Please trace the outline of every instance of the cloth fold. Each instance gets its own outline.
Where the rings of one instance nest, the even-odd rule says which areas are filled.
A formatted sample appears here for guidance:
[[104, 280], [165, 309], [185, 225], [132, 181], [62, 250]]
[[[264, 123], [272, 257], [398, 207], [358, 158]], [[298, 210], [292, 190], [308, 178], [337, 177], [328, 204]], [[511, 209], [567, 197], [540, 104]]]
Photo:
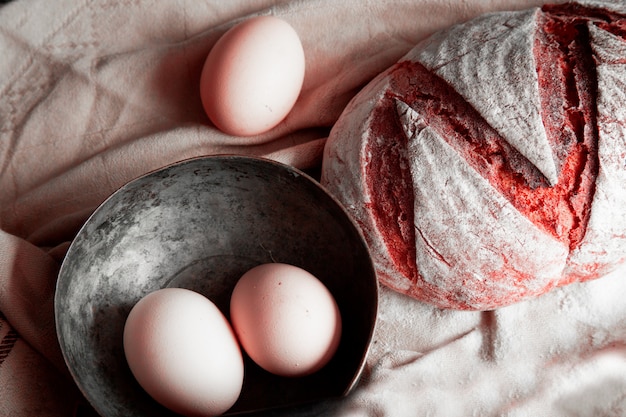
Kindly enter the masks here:
[[[209, 154], [238, 154], [263, 156], [314, 172], [320, 165], [325, 138], [348, 102], [358, 90], [432, 32], [489, 11], [521, 9], [544, 3], [540, 0], [496, 0], [485, 2], [438, 0], [340, 0], [171, 1], [59, 0], [16, 0], [0, 6], [0, 287], [0, 416], [95, 416], [79, 392], [63, 362], [55, 333], [53, 307], [55, 279], [67, 247], [85, 220], [102, 201], [123, 184], [146, 173], [181, 160]], [[490, 312], [440, 310], [382, 288], [379, 321], [362, 380], [350, 396], [286, 411], [270, 411], [267, 416], [509, 416], [626, 415], [626, 267], [594, 282], [561, 288], [537, 299]], [[201, 110], [198, 85], [202, 63], [215, 41], [233, 24], [256, 14], [275, 14], [290, 22], [302, 38], [306, 59], [304, 88], [291, 114], [276, 128], [260, 136], [245, 138], [227, 136], [214, 128]]]

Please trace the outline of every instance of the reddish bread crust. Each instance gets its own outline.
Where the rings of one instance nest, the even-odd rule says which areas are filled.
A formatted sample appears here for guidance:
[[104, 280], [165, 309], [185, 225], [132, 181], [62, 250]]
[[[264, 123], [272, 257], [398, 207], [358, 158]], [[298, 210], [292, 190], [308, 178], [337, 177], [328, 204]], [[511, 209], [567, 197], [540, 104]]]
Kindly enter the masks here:
[[[394, 289], [445, 308], [490, 309], [542, 294], [556, 286], [600, 277], [624, 260], [626, 250], [624, 220], [611, 230], [587, 233], [597, 194], [596, 187], [605, 153], [626, 155], [626, 139], [612, 130], [613, 144], [600, 150], [602, 132], [598, 99], [599, 84], [596, 67], [601, 60], [593, 45], [594, 27], [623, 42], [626, 37], [625, 18], [616, 12], [570, 4], [517, 13], [500, 13], [454, 28], [419, 46], [370, 85], [350, 105], [331, 134], [324, 162], [322, 182], [342, 199], [362, 227], [372, 249], [381, 281]], [[462, 91], [476, 91], [475, 86], [459, 87], [457, 80], [438, 73], [440, 67], [432, 50], [458, 47], [447, 43], [447, 36], [477, 36], [497, 25], [518, 27], [519, 37], [529, 30], [529, 61], [533, 61], [537, 87], [535, 111], [548, 151], [538, 155], [508, 137], [509, 131], [482, 113], [480, 100], [470, 103]], [[464, 197], [441, 197], [441, 211], [432, 201], [457, 189], [468, 196], [467, 209], [452, 206], [466, 204]], [[593, 256], [605, 244], [604, 240], [612, 238], [608, 256]], [[602, 180], [601, 194], [616, 187]], [[426, 148], [439, 158], [429, 164]], [[453, 175], [452, 187], [438, 177]], [[607, 204], [620, 204], [622, 196]], [[621, 243], [612, 241], [622, 232]], [[624, 120], [615, 120], [616, 125], [624, 126]], [[618, 163], [606, 169], [620, 169]], [[474, 250], [479, 261], [471, 260]], [[451, 169], [445, 164], [449, 154]], [[500, 227], [506, 230], [490, 232]]]

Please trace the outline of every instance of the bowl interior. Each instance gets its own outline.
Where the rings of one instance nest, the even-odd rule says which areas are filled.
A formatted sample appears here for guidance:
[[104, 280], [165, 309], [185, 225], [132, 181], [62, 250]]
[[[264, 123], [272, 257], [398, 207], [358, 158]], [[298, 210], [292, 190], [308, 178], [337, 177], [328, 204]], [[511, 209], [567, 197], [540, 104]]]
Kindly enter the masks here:
[[265, 372], [246, 357], [244, 386], [240, 398], [228, 414], [238, 414], [299, 404], [347, 394], [355, 385], [362, 370], [376, 320], [378, 289], [375, 273], [363, 238], [340, 205], [314, 180], [294, 168], [262, 159], [231, 156], [217, 156], [189, 160], [159, 170], [128, 183], [101, 205], [84, 225], [72, 244], [60, 271], [55, 299], [55, 310], [58, 336], [66, 362], [76, 382], [86, 397], [103, 417], [175, 415], [155, 402], [136, 382], [125, 360], [121, 338], [126, 318], [135, 303], [149, 292], [166, 287], [182, 287], [197, 291], [210, 298], [228, 318], [230, 294], [240, 276], [256, 264], [271, 262], [289, 263], [310, 271], [328, 287], [339, 305], [343, 322], [343, 334], [337, 353], [327, 366], [315, 374], [301, 378], [283, 378]]

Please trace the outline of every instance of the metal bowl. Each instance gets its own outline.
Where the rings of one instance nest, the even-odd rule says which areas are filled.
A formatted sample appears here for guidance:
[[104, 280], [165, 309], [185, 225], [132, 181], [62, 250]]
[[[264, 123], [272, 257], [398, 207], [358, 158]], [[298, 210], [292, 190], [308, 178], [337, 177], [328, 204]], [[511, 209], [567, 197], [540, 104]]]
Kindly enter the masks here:
[[315, 374], [300, 378], [285, 378], [266, 373], [246, 357], [244, 385], [240, 398], [227, 414], [238, 414], [303, 404], [327, 398], [344, 396], [354, 387], [363, 368], [376, 320], [378, 297], [378, 284], [365, 241], [355, 225], [338, 202], [313, 179], [297, 169], [264, 159], [233, 156], [216, 156], [188, 160], [159, 170], [132, 181], [117, 191], [99, 207], [84, 225], [70, 247], [59, 274], [55, 298], [55, 313], [58, 337], [67, 364], [77, 384], [96, 411], [104, 417], [176, 415], [152, 399], [139, 385], [131, 374], [123, 353], [122, 336], [126, 317], [135, 303], [149, 292], [166, 287], [185, 287], [208, 296], [228, 318], [230, 294], [240, 276], [254, 265], [271, 262], [289, 263], [310, 271], [328, 287], [339, 305], [343, 322], [343, 334], [337, 353], [327, 366]]

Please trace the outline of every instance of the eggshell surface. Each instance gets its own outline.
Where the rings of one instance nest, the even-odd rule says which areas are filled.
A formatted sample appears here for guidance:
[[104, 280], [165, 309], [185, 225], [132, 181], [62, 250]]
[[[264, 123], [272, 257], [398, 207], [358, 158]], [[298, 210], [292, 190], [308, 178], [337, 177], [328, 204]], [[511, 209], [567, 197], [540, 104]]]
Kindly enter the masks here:
[[222, 313], [210, 300], [195, 292], [180, 288], [165, 288], [148, 294], [133, 307], [126, 321], [123, 338], [124, 350], [130, 369], [139, 383], [155, 400], [173, 411], [186, 416], [215, 416], [227, 411], [238, 399], [243, 383], [243, 359], [238, 343], [230, 325]]
[[271, 16], [260, 16], [243, 21], [226, 32], [217, 42], [209, 53], [204, 65], [200, 81], [200, 94], [206, 114], [219, 129], [228, 134], [246, 136], [260, 134], [274, 127], [285, 118], [295, 104], [301, 90], [305, 71], [305, 60], [303, 48], [297, 32], [284, 20]]
[[230, 313], [233, 327], [239, 338], [241, 344], [252, 360], [267, 371], [281, 376], [294, 377], [307, 375], [317, 371], [330, 361], [336, 351], [340, 341], [342, 326], [340, 312], [335, 300], [330, 292], [321, 281], [307, 271], [292, 265], [273, 263], [259, 265], [245, 273], [235, 286], [231, 298]]

